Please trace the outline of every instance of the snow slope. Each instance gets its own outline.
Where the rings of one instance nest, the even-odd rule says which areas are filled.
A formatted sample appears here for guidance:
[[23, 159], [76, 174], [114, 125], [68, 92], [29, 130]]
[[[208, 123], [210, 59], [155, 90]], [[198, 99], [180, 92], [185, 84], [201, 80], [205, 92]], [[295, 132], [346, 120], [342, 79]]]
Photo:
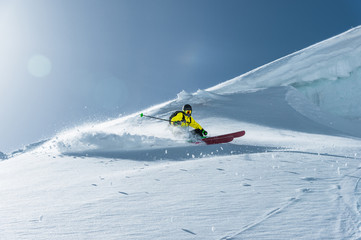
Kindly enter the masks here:
[[212, 136], [244, 129], [247, 135], [228, 144], [207, 146], [187, 143], [185, 134], [174, 135], [167, 122], [140, 117], [138, 113], [101, 123], [88, 124], [60, 133], [48, 141], [31, 144], [23, 150], [15, 152], [7, 159], [0, 162], [0, 235], [0, 239], [254, 239], [361, 239], [360, 205], [361, 179], [360, 162], [361, 158], [360, 119], [361, 111], [357, 105], [361, 59], [361, 28], [357, 27], [345, 33], [290, 55], [209, 89], [192, 93], [180, 92], [176, 99], [144, 110], [144, 114], [165, 118], [186, 103], [193, 105], [193, 116]]
[[308, 99], [325, 111], [348, 118], [355, 118], [360, 119], [361, 115], [361, 107], [358, 103], [361, 99], [360, 93], [361, 79], [361, 61], [360, 26], [302, 50], [294, 53], [240, 76], [208, 89], [210, 91], [218, 93], [232, 93], [238, 91], [248, 91], [251, 89], [258, 89], [279, 86], [293, 86], [306, 95]]

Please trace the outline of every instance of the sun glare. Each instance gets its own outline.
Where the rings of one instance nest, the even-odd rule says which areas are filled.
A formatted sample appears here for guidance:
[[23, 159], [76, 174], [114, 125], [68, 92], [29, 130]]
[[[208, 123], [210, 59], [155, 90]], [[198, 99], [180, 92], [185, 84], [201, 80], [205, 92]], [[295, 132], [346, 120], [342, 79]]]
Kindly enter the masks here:
[[50, 74], [52, 67], [51, 61], [45, 56], [43, 55], [34, 55], [29, 59], [27, 67], [29, 72], [32, 76], [39, 77], [44, 77]]

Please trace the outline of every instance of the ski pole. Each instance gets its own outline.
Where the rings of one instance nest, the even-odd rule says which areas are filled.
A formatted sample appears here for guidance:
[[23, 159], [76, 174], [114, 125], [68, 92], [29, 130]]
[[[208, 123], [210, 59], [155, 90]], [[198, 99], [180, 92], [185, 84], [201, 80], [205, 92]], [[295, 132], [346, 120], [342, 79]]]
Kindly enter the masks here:
[[155, 119], [169, 122], [169, 120], [156, 117], [147, 115], [145, 115], [142, 113], [141, 112], [140, 117], [146, 117]]
[[159, 120], [170, 122], [179, 122], [177, 121], [172, 121], [165, 119], [152, 116], [148, 115], [144, 115], [142, 112], [140, 115], [140, 117], [146, 117]]

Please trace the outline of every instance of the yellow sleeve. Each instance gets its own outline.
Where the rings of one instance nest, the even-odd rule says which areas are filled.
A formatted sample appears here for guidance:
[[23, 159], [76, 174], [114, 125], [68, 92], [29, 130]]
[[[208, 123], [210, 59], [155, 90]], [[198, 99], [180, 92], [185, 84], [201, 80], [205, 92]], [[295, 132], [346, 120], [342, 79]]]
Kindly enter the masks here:
[[182, 121], [183, 119], [183, 114], [184, 113], [180, 112], [178, 114], [171, 119], [171, 123], [173, 126], [174, 122], [178, 121]]
[[197, 123], [193, 118], [194, 117], [190, 117], [191, 119], [191, 123], [188, 125], [190, 126], [194, 128], [194, 129], [198, 129], [202, 130], [203, 129], [200, 124]]

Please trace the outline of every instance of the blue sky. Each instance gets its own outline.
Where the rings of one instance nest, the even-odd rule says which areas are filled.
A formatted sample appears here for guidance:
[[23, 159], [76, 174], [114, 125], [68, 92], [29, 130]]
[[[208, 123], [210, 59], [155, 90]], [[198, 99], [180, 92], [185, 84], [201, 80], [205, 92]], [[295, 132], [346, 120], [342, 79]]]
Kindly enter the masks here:
[[183, 90], [192, 92], [210, 87], [235, 77], [274, 60], [345, 31], [361, 24], [361, 2], [356, 0], [226, 0], [51, 0], [34, 0], [30, 1], [0, 0], [0, 146], [0, 151], [9, 152], [30, 143], [53, 136], [56, 132], [88, 121], [98, 121], [141, 110], [152, 105], [175, 98], [177, 93]]

